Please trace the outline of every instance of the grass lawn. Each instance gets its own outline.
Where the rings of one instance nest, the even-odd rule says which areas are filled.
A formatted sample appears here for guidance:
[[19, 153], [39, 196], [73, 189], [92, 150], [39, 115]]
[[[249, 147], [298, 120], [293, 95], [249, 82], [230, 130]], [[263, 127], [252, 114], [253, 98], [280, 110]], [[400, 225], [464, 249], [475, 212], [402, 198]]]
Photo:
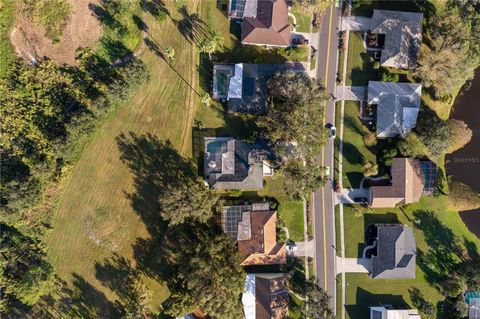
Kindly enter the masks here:
[[347, 73], [346, 85], [361, 86], [367, 86], [369, 80], [377, 80], [378, 76], [378, 71], [373, 68], [373, 63], [364, 45], [363, 34], [362, 32], [350, 32], [348, 50]]
[[376, 162], [376, 155], [364, 145], [363, 138], [363, 134], [366, 128], [362, 123], [359, 117], [359, 103], [354, 101], [346, 101], [345, 105], [344, 124], [343, 164], [343, 188], [355, 188], [359, 187], [360, 182], [363, 177], [363, 161], [369, 161]]
[[346, 242], [346, 257], [356, 257], [360, 255], [364, 245], [364, 231], [366, 226], [371, 223], [402, 223], [413, 227], [418, 250], [416, 279], [400, 280], [384, 280], [370, 279], [366, 274], [347, 274], [347, 280], [346, 309], [348, 318], [363, 318], [368, 317], [368, 307], [383, 304], [391, 304], [395, 306], [405, 306], [409, 308], [415, 308], [415, 304], [410, 295], [409, 289], [414, 287], [419, 289], [426, 300], [439, 307], [443, 299], [441, 294], [433, 285], [439, 277], [449, 271], [448, 268], [442, 268], [448, 263], [453, 263], [459, 260], [453, 243], [458, 244], [461, 249], [469, 248], [479, 251], [480, 245], [480, 240], [468, 231], [457, 212], [448, 209], [446, 197], [442, 196], [434, 197], [423, 197], [419, 203], [409, 205], [402, 208], [356, 210], [352, 205], [346, 205], [344, 210]]
[[[148, 226], [142, 221], [140, 212], [135, 208], [129, 195], [136, 191], [132, 173], [120, 159], [120, 152], [116, 139], [121, 133], [151, 134], [162, 140], [170, 140], [179, 153], [185, 156], [191, 156], [191, 130], [197, 97], [185, 80], [195, 86], [198, 59], [193, 44], [185, 38], [170, 18], [161, 24], [148, 14], [145, 22], [149, 27], [149, 33], [158, 43], [171, 45], [175, 48], [176, 56], [171, 67], [151, 51], [146, 49], [141, 57], [149, 71], [150, 79], [140, 86], [132, 97], [108, 116], [103, 125], [97, 130], [84, 150], [65, 187], [52, 221], [53, 228], [48, 240], [48, 256], [58, 275], [76, 289], [80, 289], [86, 304], [99, 311], [104, 311], [102, 306], [106, 301], [113, 302], [116, 297], [113, 291], [102, 285], [96, 272], [96, 266], [116, 253], [128, 259], [135, 265], [133, 245], [139, 239], [149, 237]], [[159, 305], [166, 299], [169, 293], [165, 285], [147, 277], [146, 282], [153, 291], [153, 309], [158, 309]], [[181, 16], [174, 7], [169, 9], [174, 19], [180, 20]], [[98, 312], [94, 317], [109, 317], [104, 313]], [[143, 196], [154, 196], [147, 191]]]
[[341, 242], [340, 223], [340, 205], [338, 204], [336, 205], [335, 206], [335, 247], [337, 247], [336, 254], [337, 256], [341, 256]]
[[15, 56], [12, 49], [9, 38], [10, 31], [13, 25], [14, 20], [15, 16], [15, 0], [4, 0], [0, 6], [0, 79], [8, 68], [9, 65], [15, 60]]
[[[298, 32], [303, 32], [307, 33], [310, 32], [310, 20], [311, 20], [309, 16], [303, 13], [299, 10], [298, 5], [295, 1], [292, 7], [291, 6], [290, 13], [292, 13], [296, 18], [297, 23], [296, 30]], [[292, 29], [293, 31], [293, 26]]]
[[[352, 8], [352, 15], [366, 16], [370, 17], [373, 13], [373, 9], [392, 10], [397, 11], [418, 12], [422, 12], [426, 11], [433, 10], [437, 7], [441, 6], [443, 0], [435, 0], [425, 1], [425, 3], [418, 4], [414, 1], [406, 1], [378, 0], [373, 1], [363, 1], [364, 3], [360, 5], [354, 5]], [[362, 3], [362, 0], [353, 0], [357, 3]]]

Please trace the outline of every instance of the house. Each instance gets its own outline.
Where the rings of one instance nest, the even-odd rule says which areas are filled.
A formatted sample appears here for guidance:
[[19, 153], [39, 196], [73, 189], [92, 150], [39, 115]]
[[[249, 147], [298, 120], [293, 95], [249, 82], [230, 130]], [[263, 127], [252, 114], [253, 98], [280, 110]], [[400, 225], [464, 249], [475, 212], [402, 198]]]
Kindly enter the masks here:
[[468, 304], [468, 319], [480, 319], [480, 297], [476, 297], [478, 298], [470, 298]]
[[286, 289], [286, 279], [285, 274], [279, 273], [263, 273], [261, 274], [247, 274], [246, 278], [244, 291], [242, 297], [242, 301], [244, 309], [245, 319], [278, 319], [289, 318], [288, 304], [289, 300], [289, 295]]
[[374, 208], [388, 208], [411, 203], [418, 202], [425, 190], [425, 194], [432, 190], [432, 183], [437, 184], [433, 181], [436, 179], [436, 169], [434, 173], [429, 169], [429, 175], [425, 177], [420, 160], [411, 158], [394, 158], [391, 169], [392, 180], [390, 186], [372, 186], [369, 190], [369, 205]]
[[277, 212], [270, 210], [268, 202], [265, 203], [254, 203], [251, 205], [246, 205], [224, 206], [222, 213], [222, 227], [227, 236], [237, 241], [239, 252], [243, 259], [241, 265], [246, 266], [257, 265], [286, 264], [286, 247], [285, 243], [278, 243], [276, 236]]
[[382, 138], [391, 138], [399, 136], [403, 137], [415, 127], [420, 107], [421, 95], [421, 84], [409, 83], [382, 82], [378, 81], [369, 81], [367, 103], [376, 106], [376, 129], [377, 137]]
[[373, 224], [368, 226], [366, 233], [375, 238], [372, 245], [371, 270], [370, 276], [373, 278], [384, 279], [404, 279], [415, 278], [416, 264], [416, 244], [412, 229], [408, 226], [397, 224]]
[[213, 98], [218, 99], [227, 100], [228, 112], [236, 112], [254, 114], [265, 114], [267, 107], [267, 81], [277, 72], [283, 72], [287, 69], [286, 64], [255, 64], [239, 63], [237, 64], [215, 64], [213, 71]]
[[375, 35], [380, 35], [383, 43], [381, 50], [380, 62], [383, 67], [388, 67], [410, 69], [415, 66], [419, 53], [422, 40], [422, 26], [423, 14], [419, 13], [382, 10], [374, 10], [370, 22], [370, 32]]
[[267, 161], [268, 152], [253, 145], [231, 137], [204, 137], [204, 143], [205, 147], [204, 152], [204, 174], [206, 181], [211, 188], [216, 189], [233, 189], [256, 190], [263, 188], [263, 176], [267, 176], [272, 174], [272, 170]]
[[383, 307], [370, 307], [370, 319], [419, 319], [421, 318], [418, 312], [418, 310], [414, 309], [403, 310], [393, 309], [386, 309], [388, 308], [381, 306]]
[[230, 0], [229, 9], [229, 16], [235, 19], [242, 19], [241, 26], [241, 44], [261, 45], [279, 47], [288, 47], [290, 44], [290, 24], [288, 20], [288, 6], [285, 0]]

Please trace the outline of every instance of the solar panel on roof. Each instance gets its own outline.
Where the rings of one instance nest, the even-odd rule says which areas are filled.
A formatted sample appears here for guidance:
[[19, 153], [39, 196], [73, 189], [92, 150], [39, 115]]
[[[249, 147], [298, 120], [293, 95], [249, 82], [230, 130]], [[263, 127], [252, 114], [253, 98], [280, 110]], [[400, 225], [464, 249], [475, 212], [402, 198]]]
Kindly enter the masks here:
[[223, 230], [229, 238], [236, 240], [238, 233], [238, 223], [242, 218], [242, 213], [245, 211], [251, 211], [251, 205], [236, 205], [234, 206], [230, 206], [224, 207], [222, 214], [222, 226]]

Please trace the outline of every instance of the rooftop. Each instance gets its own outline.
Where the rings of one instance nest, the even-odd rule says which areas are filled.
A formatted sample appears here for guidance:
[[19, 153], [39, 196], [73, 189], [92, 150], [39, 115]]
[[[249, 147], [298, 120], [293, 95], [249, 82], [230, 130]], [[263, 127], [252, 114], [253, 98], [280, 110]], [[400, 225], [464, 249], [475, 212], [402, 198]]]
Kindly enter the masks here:
[[244, 44], [249, 44], [275, 46], [281, 46], [286, 47], [290, 45], [290, 25], [288, 19], [288, 7], [285, 0], [263, 0], [257, 1], [256, 12], [256, 16], [246, 16], [244, 15], [242, 24], [241, 41]]
[[263, 161], [266, 157], [266, 152], [240, 140], [228, 137], [207, 137], [203, 139], [205, 143], [204, 162], [204, 172], [206, 180], [211, 188], [220, 189], [263, 189]]
[[370, 307], [370, 319], [419, 319], [421, 318], [418, 312], [418, 310], [414, 309], [387, 309], [384, 307]]
[[246, 205], [224, 206], [222, 213], [222, 227], [225, 233], [231, 238], [237, 240], [239, 252], [244, 259], [241, 264], [245, 266], [250, 265], [282, 264], [286, 263], [286, 247], [284, 243], [278, 243], [276, 239], [276, 234], [277, 212], [269, 210], [268, 203], [256, 203], [252, 205]]
[[419, 13], [382, 10], [374, 10], [370, 23], [370, 32], [377, 34], [385, 34], [385, 42], [380, 61], [382, 66], [400, 68], [413, 68], [417, 60], [422, 40], [422, 26], [423, 14]]
[[[369, 203], [371, 207], [378, 208], [382, 208], [394, 207], [398, 204], [406, 204], [418, 202], [424, 190], [425, 181], [419, 160], [411, 158], [394, 158], [391, 169], [392, 179], [392, 185], [388, 186], [374, 186], [370, 187], [370, 194]], [[432, 179], [431, 175], [429, 178]]]
[[246, 277], [245, 288], [242, 297], [242, 301], [244, 308], [245, 319], [279, 319], [288, 318], [289, 313], [288, 310], [289, 295], [286, 289], [286, 278], [284, 274], [264, 273], [260, 274], [248, 274]]
[[377, 119], [376, 124], [377, 136], [381, 138], [386, 138], [400, 136], [404, 136], [415, 127], [420, 106], [421, 96], [421, 84], [372, 81], [369, 81], [367, 102], [371, 105], [377, 105]]
[[376, 224], [377, 232], [377, 255], [372, 257], [372, 266], [371, 277], [374, 278], [384, 279], [415, 278], [416, 264], [416, 244], [412, 229], [407, 226], [398, 224]]

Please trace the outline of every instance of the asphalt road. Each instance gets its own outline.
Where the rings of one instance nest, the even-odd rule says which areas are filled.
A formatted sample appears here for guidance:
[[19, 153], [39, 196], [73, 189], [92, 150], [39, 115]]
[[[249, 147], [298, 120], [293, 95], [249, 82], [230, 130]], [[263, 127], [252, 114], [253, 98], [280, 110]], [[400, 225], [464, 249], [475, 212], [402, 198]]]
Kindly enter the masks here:
[[[318, 280], [320, 285], [331, 297], [331, 308], [335, 310], [336, 300], [336, 261], [335, 238], [335, 220], [333, 196], [334, 196], [332, 180], [329, 179], [324, 187], [313, 194], [313, 216], [315, 248], [315, 275]], [[337, 67], [338, 45], [338, 27], [339, 23], [338, 8], [334, 7], [330, 7], [323, 15], [321, 25], [319, 32], [319, 40], [317, 56], [317, 77], [324, 85], [327, 91], [333, 95], [335, 91]], [[334, 151], [333, 140], [328, 140], [318, 159], [321, 166], [330, 166], [330, 174], [333, 179], [334, 173], [333, 157]], [[333, 100], [326, 103], [325, 123], [318, 123], [323, 127], [326, 123], [330, 123], [334, 124], [335, 114], [335, 104]]]

